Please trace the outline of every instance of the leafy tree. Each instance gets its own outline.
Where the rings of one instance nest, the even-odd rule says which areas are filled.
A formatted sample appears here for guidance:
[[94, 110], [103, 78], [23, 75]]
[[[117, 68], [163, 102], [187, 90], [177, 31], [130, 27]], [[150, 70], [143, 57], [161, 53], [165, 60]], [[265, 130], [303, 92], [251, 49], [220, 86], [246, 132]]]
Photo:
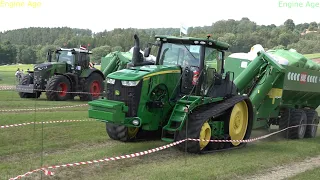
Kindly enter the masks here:
[[315, 22], [311, 22], [308, 29], [310, 30], [308, 31], [317, 31], [318, 29], [318, 24]]
[[293, 31], [295, 29], [295, 25], [293, 20], [291, 19], [287, 19], [284, 23], [285, 28], [290, 31]]
[[103, 57], [107, 55], [107, 54], [111, 52], [111, 47], [107, 45], [103, 46], [97, 47], [93, 49], [92, 50], [91, 61], [95, 62], [96, 63], [100, 63], [101, 59], [101, 57]]

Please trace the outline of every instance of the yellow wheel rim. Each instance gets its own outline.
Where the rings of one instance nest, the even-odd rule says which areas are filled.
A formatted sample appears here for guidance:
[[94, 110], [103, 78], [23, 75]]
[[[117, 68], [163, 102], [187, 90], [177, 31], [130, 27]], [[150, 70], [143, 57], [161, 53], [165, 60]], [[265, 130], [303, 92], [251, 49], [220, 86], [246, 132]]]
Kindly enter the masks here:
[[135, 137], [139, 130], [139, 128], [129, 127], [128, 128], [128, 136], [130, 139], [134, 137]]
[[201, 128], [200, 135], [199, 139], [200, 139], [199, 143], [200, 147], [200, 151], [201, 150], [208, 145], [211, 135], [211, 129], [209, 124], [207, 123], [209, 122], [205, 122]]
[[[248, 109], [247, 105], [245, 101], [241, 101], [235, 105], [231, 113], [229, 125], [229, 133], [232, 141], [233, 140], [243, 140], [243, 139], [245, 136], [247, 130], [248, 122]], [[231, 143], [235, 146], [237, 146], [241, 143], [239, 142], [233, 142]]]

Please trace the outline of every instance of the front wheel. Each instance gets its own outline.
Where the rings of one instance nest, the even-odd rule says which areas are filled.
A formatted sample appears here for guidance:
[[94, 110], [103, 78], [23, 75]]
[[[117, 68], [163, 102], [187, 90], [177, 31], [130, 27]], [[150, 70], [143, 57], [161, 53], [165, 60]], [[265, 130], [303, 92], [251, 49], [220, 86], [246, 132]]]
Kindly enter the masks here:
[[106, 123], [106, 129], [108, 136], [112, 139], [121, 141], [126, 142], [135, 140], [139, 131], [139, 128], [131, 127], [127, 127], [123, 125], [118, 125], [110, 123]]
[[70, 99], [71, 95], [70, 93], [71, 89], [71, 85], [69, 80], [66, 76], [60, 75], [54, 75], [49, 81], [46, 88], [46, 95], [48, 100], [55, 101], [65, 101], [69, 99]]

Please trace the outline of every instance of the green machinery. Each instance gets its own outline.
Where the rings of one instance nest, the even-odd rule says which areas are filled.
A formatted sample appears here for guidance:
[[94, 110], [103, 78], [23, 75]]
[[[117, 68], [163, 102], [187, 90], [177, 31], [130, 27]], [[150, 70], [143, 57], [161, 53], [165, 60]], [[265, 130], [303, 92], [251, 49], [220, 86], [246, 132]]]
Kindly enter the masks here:
[[[28, 74], [24, 76], [16, 88], [21, 98], [39, 98], [42, 92], [46, 92], [47, 99], [55, 101], [63, 101], [71, 99], [78, 95], [80, 99], [85, 101], [98, 99], [104, 88], [103, 82], [105, 79], [105, 75], [98, 69], [90, 67], [90, 59], [89, 57], [90, 51], [79, 48], [75, 48], [69, 49], [61, 48], [54, 51], [56, 62], [51, 62], [53, 51], [49, 50], [47, 56], [48, 62], [38, 64], [34, 66], [34, 71], [29, 71]], [[79, 93], [69, 93], [71, 92], [81, 92]]]
[[125, 142], [146, 137], [146, 132], [154, 133], [160, 132], [162, 141], [171, 142], [188, 138], [195, 139], [200, 139], [200, 141], [189, 141], [179, 144], [178, 148], [193, 153], [208, 152], [242, 147], [246, 144], [242, 142], [222, 143], [214, 143], [206, 141], [211, 139], [242, 140], [250, 138], [252, 129], [263, 128], [273, 124], [283, 128], [295, 125], [301, 126], [287, 130], [286, 136], [293, 139], [316, 136], [317, 126], [307, 126], [303, 124], [319, 124], [318, 116], [315, 110], [320, 103], [320, 72], [304, 68], [281, 65], [269, 54], [262, 51], [257, 53], [257, 57], [244, 67], [241, 59], [224, 57], [225, 51], [229, 48], [228, 44], [207, 38], [176, 37], [168, 36], [157, 36], [155, 45], [159, 48], [155, 63], [142, 60], [150, 55], [150, 46], [145, 51], [144, 58], [140, 52], [139, 39], [135, 34], [135, 45], [131, 63], [124, 69], [109, 74], [106, 79], [106, 97], [89, 102], [89, 117], [106, 123], [106, 130], [110, 138]]

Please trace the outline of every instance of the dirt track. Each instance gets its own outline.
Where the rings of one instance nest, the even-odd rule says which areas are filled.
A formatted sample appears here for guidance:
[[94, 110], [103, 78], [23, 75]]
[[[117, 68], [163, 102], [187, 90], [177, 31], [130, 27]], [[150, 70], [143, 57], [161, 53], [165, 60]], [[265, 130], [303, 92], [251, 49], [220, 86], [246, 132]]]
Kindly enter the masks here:
[[256, 180], [267, 180], [271, 179], [274, 180], [278, 180], [288, 178], [290, 177], [306, 171], [306, 170], [310, 170], [315, 168], [320, 167], [320, 156], [315, 156], [317, 157], [310, 158], [300, 162], [297, 162], [283, 166], [280, 166], [272, 168], [269, 170], [267, 170], [267, 173], [258, 174], [253, 176], [243, 178], [241, 179]]

